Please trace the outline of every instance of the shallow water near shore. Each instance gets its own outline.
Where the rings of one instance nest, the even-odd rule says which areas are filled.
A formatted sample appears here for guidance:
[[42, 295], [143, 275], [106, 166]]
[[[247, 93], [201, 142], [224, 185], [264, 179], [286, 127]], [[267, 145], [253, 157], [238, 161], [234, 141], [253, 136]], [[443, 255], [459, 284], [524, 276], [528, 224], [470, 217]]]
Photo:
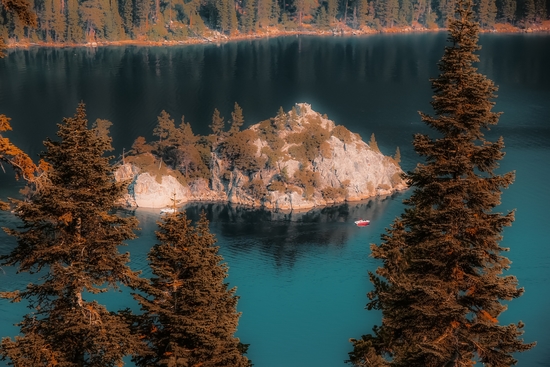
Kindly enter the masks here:
[[[392, 156], [399, 145], [404, 169], [412, 169], [419, 160], [410, 147], [413, 133], [427, 132], [416, 111], [429, 111], [431, 94], [428, 79], [437, 75], [436, 65], [445, 44], [445, 34], [409, 34], [345, 38], [294, 37], [223, 44], [164, 48], [128, 47], [89, 49], [35, 49], [10, 51], [7, 58], [0, 60], [0, 112], [11, 117], [14, 131], [7, 136], [35, 157], [45, 137], [55, 137], [56, 125], [65, 116], [72, 116], [79, 100], [86, 102], [90, 120], [105, 118], [111, 120], [115, 155], [120, 156], [140, 134], [150, 139], [159, 111], [166, 109], [178, 123], [184, 114], [196, 133], [206, 134], [214, 106], [228, 117], [236, 100], [243, 108], [246, 125], [274, 116], [281, 105], [286, 111], [296, 102], [312, 103], [312, 108], [368, 140], [373, 132], [383, 153]], [[392, 196], [300, 213], [283, 214], [216, 204], [190, 204], [185, 208], [193, 220], [205, 209], [229, 270], [229, 283], [237, 288], [241, 316], [238, 335], [244, 343], [250, 343], [249, 356], [257, 367], [342, 367], [351, 347], [347, 339], [360, 337], [380, 322], [380, 313], [364, 310], [370, 285], [367, 272], [374, 271], [379, 264], [370, 257], [369, 243], [376, 243], [394, 218], [403, 211], [402, 201], [410, 192], [404, 192]], [[495, 111], [504, 111], [499, 124], [488, 133], [489, 138], [505, 137], [506, 153], [500, 172], [516, 170], [516, 182], [503, 193], [501, 211], [516, 210], [516, 222], [504, 232], [503, 246], [510, 248], [511, 269], [507, 273], [516, 275], [526, 294], [511, 302], [500, 323], [525, 322], [525, 341], [538, 341], [534, 350], [518, 355], [519, 367], [550, 366], [550, 317], [546, 314], [550, 306], [550, 251], [545, 214], [550, 206], [547, 184], [550, 180], [550, 36], [546, 35], [482, 35], [479, 70], [500, 86]], [[120, 250], [131, 252], [131, 268], [147, 271], [146, 253], [155, 241], [156, 222], [160, 217], [158, 210], [137, 209], [134, 214], [140, 222], [139, 238]], [[16, 336], [18, 329], [13, 326], [28, 310], [0, 299], [0, 336]], [[0, 292], [24, 286], [34, 278], [6, 266], [0, 272]], [[128, 307], [138, 310], [127, 290], [95, 296], [112, 310]], [[0, 174], [0, 196], [16, 196], [21, 184], [14, 181], [9, 174]], [[0, 226], [13, 226], [16, 220], [11, 213], [0, 213]], [[0, 239], [1, 254], [13, 247], [13, 240], [2, 233]], [[352, 223], [359, 218], [371, 218], [371, 225], [360, 229]]]

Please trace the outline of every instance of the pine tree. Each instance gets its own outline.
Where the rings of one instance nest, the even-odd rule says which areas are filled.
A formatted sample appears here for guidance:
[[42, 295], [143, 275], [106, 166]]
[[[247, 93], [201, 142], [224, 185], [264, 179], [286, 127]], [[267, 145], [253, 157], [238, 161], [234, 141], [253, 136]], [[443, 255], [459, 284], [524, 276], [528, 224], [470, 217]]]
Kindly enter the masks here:
[[149, 284], [143, 287], [140, 294], [134, 295], [145, 313], [140, 317], [134, 317], [138, 329], [149, 347], [149, 351], [135, 356], [132, 360], [139, 366], [158, 366], [245, 367], [251, 364], [243, 354], [247, 347], [234, 336], [240, 315], [236, 310], [237, 298], [234, 288], [228, 290], [228, 284], [224, 282], [228, 270], [217, 250], [215, 237], [209, 231], [208, 222], [204, 213], [194, 227], [183, 211], [164, 216], [158, 224], [159, 229], [156, 233], [159, 243], [153, 246], [148, 257], [153, 276]]
[[380, 152], [379, 148], [376, 141], [375, 135], [376, 134], [372, 133], [368, 144], [371, 149], [375, 151]]
[[[126, 34], [131, 35], [133, 30], [133, 1], [131, 0], [124, 0], [122, 14], [123, 21]], [[171, 12], [171, 7], [170, 10]]]
[[503, 228], [512, 224], [514, 212], [504, 214], [493, 211], [500, 202], [501, 190], [512, 184], [514, 173], [494, 174], [503, 156], [503, 139], [489, 143], [482, 132], [498, 122], [500, 114], [491, 111], [496, 89], [492, 81], [477, 72], [472, 65], [477, 60], [479, 26], [473, 22], [472, 0], [459, 0], [457, 7], [458, 18], [450, 22], [449, 41], [439, 65], [440, 75], [431, 81], [434, 91], [432, 105], [436, 116], [421, 114], [422, 120], [437, 133], [438, 139], [419, 134], [414, 137], [414, 149], [426, 160], [407, 175], [414, 192], [405, 203], [408, 207], [382, 238], [382, 244], [371, 246], [373, 258], [382, 260], [383, 265], [370, 275], [374, 288], [369, 294], [368, 309], [382, 310], [382, 326], [374, 328], [374, 333], [352, 341], [355, 349], [350, 354], [350, 362], [357, 366], [403, 366], [414, 367], [471, 366], [477, 361], [486, 366], [509, 366], [516, 363], [514, 353], [531, 349], [535, 344], [525, 344], [521, 338], [523, 323], [500, 326], [498, 317], [507, 308], [502, 302], [519, 297], [523, 292], [514, 276], [501, 274], [510, 267], [510, 261], [500, 253], [508, 250], [499, 246]]
[[396, 163], [400, 163], [401, 161], [401, 155], [399, 147], [397, 147], [396, 150], [396, 152], [393, 158]]
[[536, 8], [535, 15], [535, 22], [540, 23], [546, 20], [547, 20], [547, 15], [546, 0], [536, 0], [535, 3], [535, 10]]
[[535, 0], [524, 0], [523, 3], [523, 20], [526, 26], [528, 26], [534, 24], [536, 19], [536, 11]]
[[337, 0], [327, 0], [327, 5], [326, 14], [328, 17], [329, 25], [336, 23], [336, 17], [338, 10], [339, 1]]
[[413, 5], [411, 1], [412, 0], [401, 0], [400, 2], [399, 11], [399, 15], [398, 19], [401, 26], [407, 26], [412, 24], [413, 16]]
[[[3, 9], [10, 15], [14, 15], [18, 17], [20, 23], [26, 26], [32, 27], [36, 27], [37, 23], [37, 18], [35, 14], [32, 10], [31, 4], [26, 0], [2, 0], [0, 3]], [[3, 38], [0, 36], [0, 58], [5, 56], [4, 52], [6, 45]], [[4, 25], [0, 26], [0, 32], [3, 26]]]
[[0, 346], [0, 356], [17, 366], [40, 366], [95, 367], [114, 366], [122, 363], [122, 358], [135, 349], [137, 345], [125, 322], [86, 295], [104, 292], [109, 289], [118, 289], [120, 285], [135, 286], [140, 282], [138, 275], [127, 266], [129, 255], [118, 253], [118, 247], [133, 238], [137, 223], [134, 218], [124, 218], [111, 212], [116, 200], [126, 191], [125, 185], [115, 182], [109, 158], [102, 155], [110, 148], [110, 143], [101, 132], [88, 129], [84, 105], [80, 104], [73, 118], [67, 118], [59, 126], [59, 141], [45, 140], [46, 152], [41, 156], [48, 168], [34, 183], [34, 191], [28, 201], [18, 202], [16, 213], [23, 223], [19, 229], [10, 229], [6, 232], [17, 239], [17, 245], [11, 253], [1, 257], [3, 265], [18, 266], [18, 272], [42, 272], [41, 277], [24, 289], [0, 294], [5, 298], [10, 298], [12, 302], [27, 301], [32, 312], [19, 323], [21, 334], [13, 339], [4, 338]]
[[34, 179], [34, 175], [38, 168], [29, 156], [19, 148], [12, 143], [9, 138], [3, 136], [2, 133], [7, 131], [11, 131], [12, 129], [10, 122], [12, 119], [0, 113], [0, 166], [2, 162], [6, 163], [14, 168], [17, 178], [22, 178], [29, 181]]
[[228, 7], [227, 0], [216, 0], [215, 2], [215, 6], [217, 13], [217, 26], [223, 34], [224, 33], [229, 29], [229, 11]]
[[244, 123], [244, 120], [242, 108], [239, 106], [237, 102], [235, 102], [234, 109], [234, 110], [231, 114], [232, 117], [229, 131], [229, 135], [234, 135], [238, 132], [239, 132], [241, 128]]
[[84, 34], [82, 29], [80, 25], [80, 18], [78, 10], [79, 4], [77, 0], [67, 0], [67, 36], [67, 40], [70, 42], [84, 42]]
[[223, 132], [225, 123], [224, 122], [224, 117], [222, 117], [217, 107], [214, 111], [212, 118], [212, 124], [210, 125], [209, 126], [212, 131], [212, 135], [213, 134], [217, 136], [221, 136]]
[[64, 42], [66, 39], [65, 29], [66, 27], [66, 22], [65, 1], [61, 1], [57, 0], [52, 2], [52, 7], [53, 13], [51, 25], [54, 36], [53, 39], [57, 42]]
[[428, 5], [426, 0], [417, 0], [413, 1], [413, 11], [412, 22], [413, 24], [422, 20], [420, 19], [424, 19], [426, 14], [427, 6]]
[[441, 26], [447, 27], [448, 22], [453, 19], [455, 6], [457, 0], [440, 0], [439, 3], [439, 12], [441, 16], [440, 16], [439, 20], [441, 24]]
[[327, 12], [326, 11], [324, 6], [321, 6], [318, 14], [316, 23], [318, 28], [324, 30], [329, 29], [330, 27], [330, 23]]
[[360, 29], [368, 24], [369, 12], [369, 5], [368, 0], [358, 0], [357, 3], [357, 12], [356, 10], [357, 18], [357, 28]]
[[158, 153], [162, 156], [166, 151], [177, 139], [177, 129], [175, 125], [174, 121], [171, 117], [167, 112], [163, 110], [157, 118], [158, 123], [153, 131], [153, 135], [158, 136], [159, 140], [156, 145]]
[[219, 144], [223, 139], [225, 134], [224, 129], [225, 126], [224, 117], [222, 117], [218, 109], [215, 109], [212, 118], [212, 124], [209, 126], [212, 132], [210, 136], [210, 140], [212, 145], [212, 150], [215, 150]]
[[383, 18], [384, 26], [391, 28], [397, 23], [399, 14], [399, 0], [388, 0], [383, 2]]
[[257, 0], [256, 5], [257, 19], [256, 24], [256, 28], [260, 27], [265, 29], [269, 26], [271, 15], [272, 0]]
[[[29, 156], [19, 148], [12, 143], [9, 138], [3, 136], [3, 132], [12, 130], [10, 122], [10, 118], [0, 113], [0, 167], [4, 168], [2, 163], [6, 163], [14, 169], [16, 178], [22, 178], [28, 181], [34, 180], [35, 174], [38, 170], [38, 168]], [[0, 210], [6, 210], [10, 209], [10, 205], [7, 203], [0, 200]]]
[[249, 33], [254, 31], [256, 23], [256, 13], [255, 15], [256, 1], [254, 0], [245, 0], [244, 3], [244, 9], [243, 13], [240, 18], [241, 22], [241, 31], [244, 33]]
[[516, 18], [517, 2], [516, 0], [502, 0], [500, 4], [499, 15], [500, 19], [505, 22], [508, 22], [513, 24]]
[[228, 8], [229, 16], [229, 26], [228, 30], [230, 35], [235, 33], [238, 29], [238, 22], [236, 6], [236, 2], [232, 0], [228, 0], [226, 3]]
[[272, 0], [271, 3], [270, 22], [270, 26], [274, 26], [279, 24], [280, 15], [281, 13], [281, 9], [278, 3], [278, 0]]
[[478, 5], [478, 9], [477, 13], [479, 22], [481, 28], [492, 28], [494, 25], [496, 20], [497, 10], [496, 4], [495, 0], [480, 0]]

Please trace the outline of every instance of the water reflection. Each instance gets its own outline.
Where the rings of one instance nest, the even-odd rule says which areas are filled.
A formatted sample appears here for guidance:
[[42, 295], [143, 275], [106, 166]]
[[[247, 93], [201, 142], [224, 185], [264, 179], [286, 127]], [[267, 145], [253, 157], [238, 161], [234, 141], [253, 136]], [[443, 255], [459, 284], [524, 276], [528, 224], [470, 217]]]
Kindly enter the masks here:
[[[198, 220], [200, 213], [204, 211], [209, 219], [211, 231], [216, 234], [219, 244], [228, 256], [243, 257], [251, 257], [260, 256], [270, 261], [277, 267], [291, 268], [303, 257], [311, 256], [312, 253], [341, 248], [350, 242], [350, 238], [356, 236], [363, 231], [368, 231], [368, 228], [359, 228], [354, 225], [354, 221], [360, 218], [367, 218], [374, 222], [383, 215], [392, 200], [402, 200], [402, 193], [382, 198], [376, 198], [361, 202], [343, 204], [301, 212], [275, 212], [259, 209], [252, 209], [238, 206], [214, 203], [192, 203], [183, 208], [192, 221]], [[140, 221], [141, 234], [152, 233], [160, 216], [156, 212], [138, 209], [135, 214]], [[146, 265], [141, 259], [144, 249], [132, 249], [132, 261], [141, 269]], [[147, 242], [151, 244], [156, 242], [152, 237]]]

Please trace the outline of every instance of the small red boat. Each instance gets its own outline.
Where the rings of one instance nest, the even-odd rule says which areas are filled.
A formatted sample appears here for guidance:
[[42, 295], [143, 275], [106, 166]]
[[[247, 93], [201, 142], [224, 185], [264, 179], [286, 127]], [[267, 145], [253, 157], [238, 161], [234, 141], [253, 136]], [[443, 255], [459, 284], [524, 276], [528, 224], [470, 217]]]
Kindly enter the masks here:
[[370, 220], [365, 220], [361, 219], [356, 221], [355, 220], [355, 224], [360, 227], [364, 227], [369, 225], [370, 224]]

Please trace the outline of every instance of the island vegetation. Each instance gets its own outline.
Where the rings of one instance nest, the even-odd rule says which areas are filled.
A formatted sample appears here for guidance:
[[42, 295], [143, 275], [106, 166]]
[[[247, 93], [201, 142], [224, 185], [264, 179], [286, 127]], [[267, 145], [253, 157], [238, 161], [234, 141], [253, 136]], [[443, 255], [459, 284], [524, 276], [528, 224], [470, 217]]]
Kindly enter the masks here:
[[459, 0], [457, 4], [457, 18], [450, 23], [448, 44], [439, 65], [440, 75], [432, 80], [434, 116], [421, 113], [422, 121], [436, 132], [436, 137], [418, 133], [414, 138], [414, 149], [425, 160], [405, 176], [413, 191], [405, 203], [408, 207], [384, 234], [380, 245], [371, 245], [372, 256], [381, 261], [381, 266], [369, 275], [374, 289], [368, 293], [368, 309], [382, 311], [382, 325], [373, 327], [373, 333], [351, 340], [353, 347], [349, 361], [356, 366], [396, 366], [418, 367], [471, 366], [479, 363], [485, 366], [511, 366], [517, 364], [516, 353], [531, 349], [535, 344], [522, 341], [523, 323], [501, 325], [498, 318], [507, 307], [505, 303], [521, 296], [523, 292], [515, 276], [502, 274], [510, 268], [510, 260], [501, 254], [507, 250], [499, 245], [504, 227], [510, 226], [514, 219], [514, 212], [503, 214], [496, 211], [503, 190], [514, 181], [514, 172], [495, 173], [503, 156], [504, 139], [492, 142], [485, 139], [484, 132], [498, 122], [500, 113], [492, 112], [496, 89], [492, 81], [477, 72], [472, 64], [480, 60], [475, 52], [479, 50], [478, 39], [479, 28], [474, 19], [472, 0]]
[[213, 112], [210, 135], [204, 136], [195, 135], [189, 123], [183, 119], [177, 128], [174, 120], [163, 110], [158, 117], [158, 123], [152, 134], [159, 139], [149, 142], [142, 137], [138, 137], [121, 163], [117, 176], [118, 180], [130, 180], [130, 196], [124, 201], [131, 206], [160, 207], [169, 204], [173, 193], [178, 204], [190, 201], [220, 201], [270, 209], [304, 209], [347, 201], [355, 201], [382, 194], [387, 194], [406, 188], [399, 165], [398, 149], [395, 157], [384, 156], [379, 150], [373, 133], [369, 144], [343, 126], [337, 125], [326, 116], [312, 110], [309, 104], [299, 103], [286, 113], [281, 107], [276, 116], [253, 125], [243, 131], [244, 117], [241, 107], [236, 102], [227, 125], [217, 109]]

